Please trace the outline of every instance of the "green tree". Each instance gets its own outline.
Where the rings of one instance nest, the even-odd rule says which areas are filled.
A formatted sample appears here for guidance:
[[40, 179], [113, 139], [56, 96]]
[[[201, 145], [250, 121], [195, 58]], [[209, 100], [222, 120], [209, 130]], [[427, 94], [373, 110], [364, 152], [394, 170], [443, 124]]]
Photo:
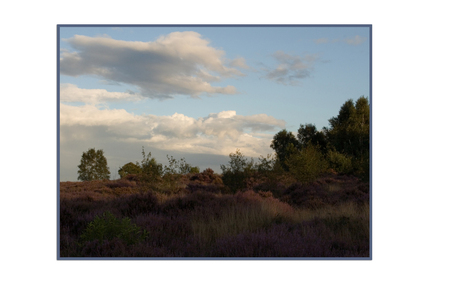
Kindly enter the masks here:
[[167, 155], [168, 163], [169, 161], [169, 166], [165, 166], [164, 169], [164, 173], [167, 174], [173, 174], [171, 175], [179, 174], [186, 175], [184, 174], [195, 173], [199, 173], [199, 168], [197, 167], [193, 167], [189, 164], [186, 162], [185, 158], [181, 158], [180, 161], [176, 160], [173, 156], [169, 157], [169, 155]]
[[129, 174], [141, 174], [142, 172], [142, 168], [138, 165], [135, 164], [131, 162], [128, 163], [123, 166], [124, 167], [119, 168], [118, 173], [120, 176], [121, 179]]
[[360, 97], [354, 105], [352, 100], [346, 101], [339, 111], [339, 115], [329, 120], [331, 128], [327, 132], [328, 139], [333, 148], [339, 153], [351, 158], [353, 166], [353, 172], [364, 179], [368, 178], [369, 174], [370, 128], [370, 108], [368, 99], [364, 97]]
[[110, 178], [110, 173], [106, 158], [104, 156], [103, 150], [96, 150], [93, 148], [82, 154], [81, 163], [78, 167], [79, 168], [78, 173], [78, 180], [85, 181], [108, 179]]
[[286, 163], [289, 167], [289, 171], [298, 181], [306, 183], [307, 182], [311, 182], [317, 179], [320, 174], [324, 172], [327, 168], [327, 163], [322, 154], [319, 147], [309, 143], [307, 146], [297, 153], [292, 155], [287, 159]]
[[328, 143], [327, 141], [326, 134], [322, 131], [317, 130], [315, 125], [311, 124], [301, 125], [298, 131], [297, 138], [301, 147], [305, 148], [310, 141], [314, 145], [319, 147], [324, 156], [326, 155], [328, 147]]
[[143, 159], [141, 163], [136, 162], [137, 166], [139, 166], [142, 170], [142, 176], [144, 180], [150, 181], [155, 180], [162, 176], [163, 172], [163, 168], [162, 164], [156, 162], [155, 158], [152, 157], [150, 151], [146, 156], [144, 149], [144, 147], [142, 147], [142, 151]]
[[222, 180], [225, 185], [230, 188], [231, 192], [235, 192], [246, 187], [246, 180], [250, 178], [254, 174], [255, 170], [255, 165], [253, 159], [249, 160], [243, 155], [238, 148], [235, 153], [229, 154], [230, 160], [228, 165], [221, 165], [222, 175]]
[[286, 161], [290, 155], [297, 152], [301, 148], [299, 142], [296, 138], [292, 132], [288, 132], [285, 128], [283, 130], [277, 133], [274, 137], [270, 146], [271, 148], [275, 150], [278, 159], [280, 163], [284, 170], [288, 171], [289, 167], [287, 166]]

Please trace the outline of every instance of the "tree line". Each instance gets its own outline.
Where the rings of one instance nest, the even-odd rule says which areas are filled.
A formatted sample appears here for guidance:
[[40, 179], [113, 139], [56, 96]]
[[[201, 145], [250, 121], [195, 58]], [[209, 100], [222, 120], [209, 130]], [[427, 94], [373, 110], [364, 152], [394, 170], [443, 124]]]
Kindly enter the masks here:
[[[221, 165], [222, 179], [225, 184], [235, 191], [243, 187], [249, 178], [256, 177], [272, 180], [281, 174], [287, 174], [302, 182], [309, 182], [314, 180], [321, 174], [329, 170], [337, 173], [357, 176], [364, 180], [369, 180], [370, 146], [370, 108], [368, 98], [362, 96], [354, 102], [351, 98], [342, 105], [338, 115], [329, 119], [330, 127], [324, 127], [319, 131], [314, 124], [309, 123], [300, 125], [296, 135], [292, 132], [283, 129], [274, 136], [270, 146], [275, 151], [275, 155], [260, 156], [257, 162], [244, 156], [239, 149], [229, 155], [231, 161], [226, 165]], [[134, 163], [130, 162], [119, 168], [118, 173], [121, 179], [131, 174], [146, 180], [151, 181], [164, 176], [201, 172], [198, 167], [194, 167], [187, 163], [183, 157], [179, 160], [167, 155], [169, 164], [164, 166], [153, 158], [150, 151], [147, 155], [142, 147], [143, 161]], [[78, 180], [86, 181], [110, 178], [110, 172], [102, 150], [97, 151], [93, 148], [83, 153], [78, 172]]]

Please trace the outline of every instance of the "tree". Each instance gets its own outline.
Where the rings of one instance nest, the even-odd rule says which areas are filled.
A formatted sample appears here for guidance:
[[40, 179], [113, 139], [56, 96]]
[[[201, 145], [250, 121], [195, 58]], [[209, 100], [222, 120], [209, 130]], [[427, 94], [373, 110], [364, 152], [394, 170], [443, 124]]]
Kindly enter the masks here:
[[328, 144], [326, 136], [324, 132], [317, 130], [315, 125], [311, 124], [301, 125], [298, 131], [297, 138], [301, 147], [306, 148], [310, 141], [314, 145], [319, 147], [324, 156], [325, 154], [326, 156]]
[[250, 178], [254, 174], [255, 170], [255, 165], [253, 159], [249, 160], [243, 155], [238, 148], [235, 153], [229, 154], [230, 160], [228, 165], [221, 165], [222, 175], [222, 180], [225, 185], [229, 187], [232, 192], [235, 192], [246, 187], [246, 180]]
[[197, 167], [193, 167], [189, 164], [186, 162], [185, 158], [181, 158], [180, 161], [176, 160], [173, 156], [169, 157], [169, 155], [167, 155], [168, 163], [169, 161], [169, 166], [165, 166], [164, 169], [164, 173], [174, 175], [179, 174], [183, 175], [191, 173], [199, 173], [199, 168]]
[[138, 165], [135, 164], [131, 162], [128, 163], [123, 166], [124, 167], [119, 168], [118, 173], [120, 176], [121, 179], [129, 174], [141, 174], [142, 172], [142, 168]]
[[82, 154], [81, 163], [78, 167], [79, 168], [78, 173], [78, 180], [86, 181], [106, 179], [110, 179], [110, 172], [108, 167], [106, 158], [104, 156], [103, 150], [96, 150], [93, 148]]
[[142, 147], [142, 151], [143, 159], [141, 163], [136, 162], [137, 166], [139, 166], [140, 167], [142, 171], [142, 175], [143, 179], [147, 181], [151, 181], [156, 179], [162, 176], [163, 172], [163, 168], [162, 164], [156, 162], [155, 158], [151, 158], [151, 152], [148, 153], [148, 155], [145, 154], [144, 147]]
[[289, 167], [289, 171], [298, 181], [306, 183], [311, 182], [317, 179], [319, 175], [325, 171], [327, 167], [327, 163], [322, 154], [319, 147], [309, 143], [310, 144], [297, 153], [292, 155], [287, 159], [286, 163]]
[[370, 108], [368, 99], [362, 96], [354, 104], [352, 100], [347, 100], [341, 108], [338, 116], [334, 117], [329, 120], [331, 127], [327, 132], [327, 136], [333, 148], [339, 153], [351, 158], [353, 166], [353, 172], [360, 176], [364, 179], [368, 178], [369, 172], [369, 152], [370, 140], [369, 136], [370, 126]]
[[292, 132], [288, 132], [285, 128], [283, 130], [277, 133], [274, 137], [270, 146], [276, 152], [277, 158], [280, 162], [281, 166], [287, 171], [289, 168], [285, 163], [291, 154], [296, 153], [300, 149], [300, 145], [298, 141]]

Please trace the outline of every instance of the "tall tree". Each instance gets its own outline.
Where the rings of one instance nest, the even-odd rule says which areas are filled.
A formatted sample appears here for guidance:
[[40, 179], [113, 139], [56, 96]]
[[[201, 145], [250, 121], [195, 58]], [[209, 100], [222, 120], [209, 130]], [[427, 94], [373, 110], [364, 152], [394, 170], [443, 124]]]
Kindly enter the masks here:
[[271, 148], [275, 150], [278, 159], [283, 169], [288, 170], [289, 168], [286, 163], [286, 161], [290, 155], [297, 152], [300, 148], [300, 144], [292, 132], [288, 132], [285, 128], [283, 130], [277, 133], [274, 137], [270, 146]]
[[96, 150], [93, 148], [82, 154], [81, 163], [78, 167], [79, 168], [78, 173], [78, 180], [86, 181], [106, 179], [110, 179], [110, 172], [108, 167], [106, 158], [104, 156], [103, 150]]
[[354, 105], [352, 100], [347, 100], [341, 108], [338, 116], [334, 117], [329, 120], [331, 127], [327, 132], [328, 139], [337, 152], [352, 159], [354, 171], [363, 175], [363, 177], [368, 176], [369, 170], [370, 120], [370, 108], [368, 99], [364, 97], [360, 97]]
[[301, 125], [298, 131], [297, 138], [301, 147], [305, 149], [310, 142], [313, 146], [318, 146], [322, 154], [326, 156], [328, 144], [327, 140], [326, 135], [323, 131], [318, 131], [315, 125], [311, 124]]

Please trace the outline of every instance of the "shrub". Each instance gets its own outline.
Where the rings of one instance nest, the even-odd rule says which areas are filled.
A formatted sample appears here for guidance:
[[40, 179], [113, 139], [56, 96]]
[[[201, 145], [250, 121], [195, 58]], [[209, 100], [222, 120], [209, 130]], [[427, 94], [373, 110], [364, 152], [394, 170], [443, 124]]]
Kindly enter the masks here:
[[323, 157], [318, 147], [317, 146], [309, 145], [298, 153], [292, 155], [288, 158], [286, 163], [289, 168], [289, 172], [299, 181], [304, 183], [308, 182], [312, 182], [318, 178], [320, 174], [324, 173], [327, 168], [327, 163]]
[[128, 163], [123, 166], [124, 167], [119, 168], [118, 173], [120, 176], [120, 178], [126, 177], [127, 175], [134, 174], [141, 174], [142, 172], [142, 168], [138, 165], [135, 164], [131, 162]]
[[90, 242], [96, 240], [101, 244], [106, 240], [111, 240], [115, 238], [118, 238], [128, 245], [136, 244], [144, 240], [148, 237], [148, 233], [145, 229], [142, 233], [138, 226], [132, 223], [129, 218], [118, 219], [111, 212], [104, 212], [101, 217], [97, 216], [94, 219], [86, 228], [80, 238], [82, 242]]
[[247, 185], [247, 181], [255, 172], [255, 167], [253, 159], [249, 160], [246, 158], [244, 156], [238, 148], [236, 152], [229, 155], [230, 161], [228, 165], [221, 165], [222, 173], [222, 180], [225, 185], [234, 193], [239, 190], [244, 189]]
[[327, 155], [327, 159], [331, 168], [335, 170], [337, 173], [342, 174], [350, 174], [353, 170], [352, 159], [346, 155], [338, 152], [334, 150], [330, 150]]

